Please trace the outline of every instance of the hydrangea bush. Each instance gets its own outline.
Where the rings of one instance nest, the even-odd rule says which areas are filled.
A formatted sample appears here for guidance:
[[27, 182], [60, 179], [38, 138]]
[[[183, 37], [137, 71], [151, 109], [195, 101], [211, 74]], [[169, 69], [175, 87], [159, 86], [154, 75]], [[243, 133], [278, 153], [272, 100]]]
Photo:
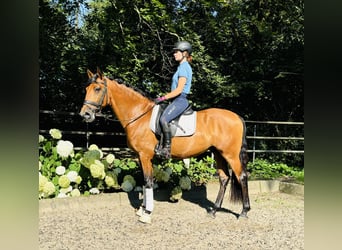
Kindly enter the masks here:
[[[133, 159], [117, 159], [114, 154], [110, 153], [106, 154], [95, 144], [90, 145], [86, 151], [74, 152], [73, 143], [67, 140], [63, 140], [61, 131], [57, 129], [49, 129], [49, 139], [39, 134], [39, 199], [52, 198], [56, 197], [61, 198], [95, 194], [118, 191], [131, 192], [132, 190], [141, 191], [143, 182], [142, 173], [137, 160]], [[182, 190], [191, 190], [192, 184], [201, 185], [207, 183], [213, 176], [216, 170], [212, 166], [213, 160], [209, 157], [199, 161], [192, 158], [189, 166], [182, 161], [170, 160], [162, 162], [153, 162], [153, 167], [155, 184], [154, 188], [157, 188], [161, 185], [166, 185], [171, 188], [170, 196], [170, 200], [177, 201], [182, 198]]]

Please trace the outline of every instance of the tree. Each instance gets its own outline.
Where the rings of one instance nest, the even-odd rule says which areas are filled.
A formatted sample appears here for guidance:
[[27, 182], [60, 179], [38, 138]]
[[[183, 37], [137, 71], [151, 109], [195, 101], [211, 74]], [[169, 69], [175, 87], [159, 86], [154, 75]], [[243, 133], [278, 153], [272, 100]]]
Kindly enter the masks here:
[[[79, 69], [84, 67], [87, 64], [84, 59], [83, 54], [84, 48], [80, 46], [81, 35], [68, 19], [71, 14], [65, 11], [71, 8], [64, 9], [62, 4], [55, 3], [48, 0], [39, 0], [39, 61], [40, 71], [39, 75], [40, 87], [40, 104], [41, 108], [55, 110], [70, 110], [74, 111], [78, 104], [73, 101], [81, 102], [80, 90], [80, 83], [85, 78], [81, 77]], [[62, 1], [62, 3], [68, 3], [68, 1]]]
[[39, 41], [40, 57], [40, 105], [42, 109], [78, 111], [82, 105], [84, 96], [82, 83], [86, 81], [86, 69], [95, 70], [98, 66], [106, 74], [118, 78], [148, 93], [154, 97], [169, 91], [171, 78], [176, 66], [171, 53], [173, 45], [180, 40], [188, 40], [194, 47], [192, 67], [194, 71], [192, 92], [190, 98], [193, 106], [197, 109], [212, 107], [226, 108], [236, 112], [247, 120], [264, 120], [299, 121], [304, 119], [303, 98], [304, 0], [274, 1], [270, 0], [248, 1], [201, 0], [195, 1], [172, 0], [39, 0], [40, 34]]

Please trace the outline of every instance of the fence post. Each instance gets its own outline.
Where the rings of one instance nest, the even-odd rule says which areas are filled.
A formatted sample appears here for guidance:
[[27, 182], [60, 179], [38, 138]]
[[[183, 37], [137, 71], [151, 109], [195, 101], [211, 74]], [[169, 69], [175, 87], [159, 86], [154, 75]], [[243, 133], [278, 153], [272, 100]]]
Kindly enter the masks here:
[[90, 148], [89, 147], [89, 136], [88, 123], [86, 123], [86, 149]]
[[253, 146], [253, 164], [255, 160], [255, 151], [256, 139], [255, 141], [256, 133], [256, 125], [257, 127], [256, 123], [254, 126], [254, 130], [253, 135], [254, 133]]

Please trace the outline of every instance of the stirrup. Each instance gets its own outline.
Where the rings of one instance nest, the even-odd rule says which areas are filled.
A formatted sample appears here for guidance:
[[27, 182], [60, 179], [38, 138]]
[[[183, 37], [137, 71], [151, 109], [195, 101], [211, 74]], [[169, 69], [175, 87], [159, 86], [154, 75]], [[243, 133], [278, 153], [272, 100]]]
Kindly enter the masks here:
[[162, 146], [159, 144], [158, 143], [155, 147], [154, 151], [155, 155], [160, 156], [161, 154]]
[[157, 152], [156, 153], [157, 156], [163, 159], [170, 159], [171, 157], [171, 148], [167, 147], [165, 147], [163, 148]]

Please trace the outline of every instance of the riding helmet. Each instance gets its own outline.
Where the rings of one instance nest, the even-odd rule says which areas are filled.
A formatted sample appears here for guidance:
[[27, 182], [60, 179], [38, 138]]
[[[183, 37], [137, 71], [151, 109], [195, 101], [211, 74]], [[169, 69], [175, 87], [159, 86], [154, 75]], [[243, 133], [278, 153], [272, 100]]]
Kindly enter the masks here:
[[173, 50], [179, 50], [183, 52], [184, 51], [188, 51], [189, 54], [193, 53], [192, 52], [192, 47], [190, 43], [186, 41], [179, 41], [181, 42], [177, 42], [174, 47]]

